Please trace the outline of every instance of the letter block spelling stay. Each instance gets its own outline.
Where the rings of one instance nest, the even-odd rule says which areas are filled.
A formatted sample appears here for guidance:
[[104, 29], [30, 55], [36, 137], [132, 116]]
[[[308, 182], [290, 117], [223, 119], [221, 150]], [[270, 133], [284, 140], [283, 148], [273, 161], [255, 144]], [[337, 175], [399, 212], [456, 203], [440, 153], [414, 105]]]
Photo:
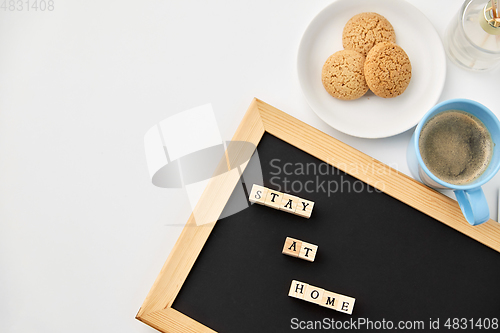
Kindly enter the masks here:
[[351, 315], [353, 311], [355, 300], [355, 298], [335, 293], [295, 280], [293, 279], [288, 296], [304, 300], [315, 304]]
[[287, 237], [283, 248], [282, 253], [291, 256], [296, 257], [313, 262], [315, 258], [317, 252], [318, 246], [313, 244], [308, 243], [289, 237]]
[[291, 195], [277, 191], [258, 185], [254, 184], [249, 197], [250, 202], [264, 205], [300, 216], [307, 218], [311, 216], [314, 204], [314, 202]]

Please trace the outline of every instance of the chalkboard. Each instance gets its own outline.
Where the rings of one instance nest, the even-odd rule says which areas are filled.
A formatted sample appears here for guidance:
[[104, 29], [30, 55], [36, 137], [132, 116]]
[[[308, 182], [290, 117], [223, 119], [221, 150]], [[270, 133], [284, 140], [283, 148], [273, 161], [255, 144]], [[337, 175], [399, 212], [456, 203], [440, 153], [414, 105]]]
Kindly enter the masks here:
[[[500, 254], [496, 248], [499, 235], [496, 222], [490, 221], [481, 230], [468, 226], [452, 200], [420, 185], [390, 168], [381, 168], [379, 162], [371, 159], [357, 160], [361, 164], [345, 164], [342, 171], [296, 146], [279, 138], [280, 133], [277, 129], [262, 133], [257, 148], [240, 179], [247, 193], [253, 184], [262, 181], [260, 185], [316, 202], [311, 217], [307, 219], [265, 206], [254, 204], [239, 212], [219, 220], [208, 233], [183, 281], [166, 305], [168, 311], [153, 304], [150, 298], [169, 293], [178, 273], [165, 273], [169, 267], [182, 265], [182, 260], [174, 261], [172, 253], [137, 318], [160, 330], [218, 332], [287, 332], [302, 328], [329, 329], [336, 328], [368, 330], [398, 328], [428, 330], [454, 328], [481, 329], [499, 327], [500, 309]], [[356, 298], [353, 314], [349, 315], [287, 296], [292, 280], [299, 280], [330, 291]], [[284, 255], [280, 252], [287, 236], [318, 245], [318, 251], [314, 263]], [[405, 202], [386, 193], [409, 193], [421, 198], [428, 205], [423, 208], [409, 199]], [[331, 156], [341, 167], [342, 158], [333, 151]], [[262, 168], [262, 179], [256, 177], [255, 168]], [[228, 205], [240, 194], [233, 193], [227, 201]], [[345, 165], [365, 167], [364, 172]], [[377, 166], [369, 170], [367, 161]], [[188, 241], [184, 240], [175, 245], [180, 247]]]
[[[323, 166], [324, 162], [266, 133], [257, 148], [264, 175], [264, 186], [283, 191], [286, 183], [290, 193], [314, 201], [315, 205], [311, 218], [307, 219], [257, 204], [221, 220], [217, 223], [173, 305], [175, 309], [220, 332], [281, 332], [292, 331], [294, 317], [302, 321], [323, 321], [325, 317], [341, 321], [350, 320], [350, 316], [287, 296], [292, 279], [301, 281], [356, 298], [352, 319], [365, 318], [374, 321], [422, 321], [428, 326], [430, 318], [439, 319], [442, 325], [447, 318], [500, 318], [500, 254], [405, 204], [337, 169]], [[314, 263], [280, 254], [287, 235], [320, 246]], [[254, 182], [243, 173], [244, 182]], [[331, 184], [330, 189], [338, 192], [328, 192], [325, 184]], [[291, 186], [302, 191], [292, 193]]]

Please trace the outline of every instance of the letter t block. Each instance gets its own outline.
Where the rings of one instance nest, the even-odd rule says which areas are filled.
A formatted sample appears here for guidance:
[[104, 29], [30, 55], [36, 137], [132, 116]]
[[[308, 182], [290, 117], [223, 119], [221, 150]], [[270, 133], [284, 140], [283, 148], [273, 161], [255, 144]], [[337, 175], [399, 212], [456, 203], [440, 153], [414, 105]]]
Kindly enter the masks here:
[[318, 246], [310, 243], [302, 242], [302, 245], [298, 256], [299, 258], [313, 262], [315, 258], [317, 252]]

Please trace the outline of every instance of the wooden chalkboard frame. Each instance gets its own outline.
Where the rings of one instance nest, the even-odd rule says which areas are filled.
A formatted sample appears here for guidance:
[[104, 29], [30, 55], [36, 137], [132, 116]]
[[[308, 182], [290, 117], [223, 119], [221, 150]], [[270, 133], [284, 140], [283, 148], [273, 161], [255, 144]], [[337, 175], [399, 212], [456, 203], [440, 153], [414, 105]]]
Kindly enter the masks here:
[[[232, 139], [233, 142], [245, 141], [253, 144], [254, 149], [234, 148], [220, 164], [230, 168], [241, 161], [248, 161], [265, 133], [269, 133], [290, 144], [374, 187], [495, 250], [500, 252], [500, 224], [491, 220], [481, 225], [473, 227], [466, 222], [456, 201], [440, 193], [425, 186], [411, 178], [328, 135], [257, 99], [254, 99]], [[239, 173], [227, 172], [211, 179], [166, 261], [137, 315], [137, 319], [162, 332], [216, 332], [172, 307], [173, 303], [233, 191], [239, 179]], [[214, 222], [197, 226], [193, 216], [202, 216]]]

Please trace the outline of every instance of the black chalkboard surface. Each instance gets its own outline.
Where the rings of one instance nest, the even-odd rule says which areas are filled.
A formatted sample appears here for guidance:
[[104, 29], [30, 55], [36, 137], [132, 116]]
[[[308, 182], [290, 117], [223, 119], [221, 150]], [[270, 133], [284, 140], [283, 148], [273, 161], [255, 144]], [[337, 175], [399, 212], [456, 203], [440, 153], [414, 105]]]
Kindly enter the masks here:
[[[264, 180], [263, 186], [298, 196], [316, 202], [311, 218], [307, 219], [257, 204], [217, 222], [174, 302], [171, 307], [218, 332], [286, 332], [308, 327], [310, 331], [353, 329], [369, 330], [389, 328], [410, 328], [428, 331], [434, 328], [444, 331], [466, 327], [466, 331], [499, 327], [500, 309], [500, 253], [437, 221], [431, 217], [292, 146], [266, 132], [257, 147]], [[330, 291], [357, 298], [352, 316], [287, 296], [292, 280], [299, 280]], [[286, 237], [293, 237], [319, 246], [315, 262], [310, 262], [280, 254]], [[254, 182], [250, 166], [256, 165], [253, 157], [241, 179], [249, 189]]]

